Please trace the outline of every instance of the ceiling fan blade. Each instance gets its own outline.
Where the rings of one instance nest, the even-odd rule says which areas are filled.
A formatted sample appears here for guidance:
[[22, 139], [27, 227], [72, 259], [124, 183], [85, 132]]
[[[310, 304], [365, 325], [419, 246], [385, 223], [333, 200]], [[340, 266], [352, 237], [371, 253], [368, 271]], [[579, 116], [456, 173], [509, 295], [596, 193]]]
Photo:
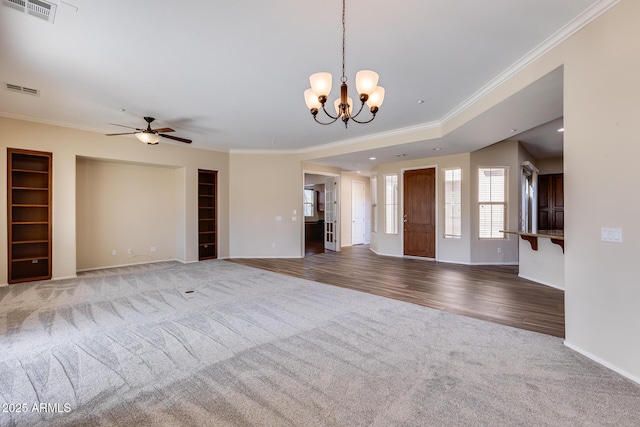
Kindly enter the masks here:
[[128, 135], [132, 135], [138, 132], [129, 132], [127, 133], [121, 133], [109, 134], [105, 134], [105, 136], [111, 136]]
[[120, 126], [118, 127], [123, 127], [131, 129], [135, 129], [137, 131], [142, 131], [145, 129], [141, 129], [128, 126], [112, 123], [108, 123], [111, 125]]
[[171, 128], [161, 128], [157, 129], [153, 129], [154, 132], [159, 133], [174, 132], [176, 131]]
[[192, 143], [192, 140], [182, 138], [164, 134], [158, 134], [162, 137], [178, 141], [186, 143]]

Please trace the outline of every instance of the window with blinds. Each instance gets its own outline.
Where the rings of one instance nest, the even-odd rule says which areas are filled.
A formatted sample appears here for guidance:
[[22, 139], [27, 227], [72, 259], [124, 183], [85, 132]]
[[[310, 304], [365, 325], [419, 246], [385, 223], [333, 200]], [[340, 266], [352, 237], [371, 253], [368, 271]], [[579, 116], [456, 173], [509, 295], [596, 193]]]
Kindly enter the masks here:
[[479, 238], [504, 238], [504, 234], [499, 231], [505, 229], [506, 195], [507, 171], [507, 167], [494, 167], [490, 168], [478, 168], [478, 177], [479, 227]]
[[372, 232], [377, 233], [377, 177], [371, 177], [371, 194], [372, 214]]
[[304, 216], [307, 217], [313, 217], [314, 215], [314, 201], [315, 191], [312, 189], [305, 189], [304, 192], [303, 206], [304, 208]]
[[444, 238], [461, 238], [461, 168], [444, 169], [444, 177], [445, 189], [444, 194], [445, 198], [444, 233]]
[[398, 232], [398, 175], [385, 175], [385, 233], [390, 234], [397, 234]]

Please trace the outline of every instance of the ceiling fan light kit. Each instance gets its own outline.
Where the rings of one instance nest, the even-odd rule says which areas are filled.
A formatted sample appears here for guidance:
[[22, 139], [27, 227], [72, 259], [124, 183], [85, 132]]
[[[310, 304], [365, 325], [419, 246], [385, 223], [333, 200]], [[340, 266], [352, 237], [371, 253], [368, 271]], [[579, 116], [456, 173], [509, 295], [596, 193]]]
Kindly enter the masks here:
[[137, 139], [149, 145], [157, 145], [162, 137], [186, 143], [191, 143], [192, 140], [165, 134], [168, 132], [176, 132], [171, 128], [166, 128], [152, 129], [151, 124], [155, 119], [152, 117], [143, 117], [147, 123], [147, 129], [140, 129], [122, 125], [110, 123], [113, 125], [130, 128], [136, 130], [134, 132], [111, 134], [106, 134], [106, 136], [135, 135]]
[[158, 134], [151, 132], [144, 131], [142, 132], [135, 133], [136, 138], [141, 141], [149, 145], [155, 145], [159, 143], [160, 137]]
[[[385, 92], [384, 88], [378, 85], [379, 76], [376, 72], [369, 70], [359, 71], [356, 75], [356, 87], [361, 105], [356, 115], [352, 115], [353, 101], [348, 95], [347, 79], [345, 75], [345, 18], [346, 0], [343, 0], [342, 27], [342, 73], [340, 91], [340, 97], [333, 103], [336, 110], [336, 116], [332, 115], [324, 108], [332, 87], [332, 75], [327, 72], [316, 73], [310, 76], [311, 87], [304, 92], [305, 101], [315, 121], [323, 125], [332, 124], [339, 119], [343, 121], [346, 129], [349, 120], [362, 124], [372, 122], [384, 100]], [[360, 121], [356, 119], [362, 111], [366, 102], [372, 115], [370, 119], [365, 121]], [[330, 119], [327, 123], [320, 121], [317, 116], [321, 108]]]

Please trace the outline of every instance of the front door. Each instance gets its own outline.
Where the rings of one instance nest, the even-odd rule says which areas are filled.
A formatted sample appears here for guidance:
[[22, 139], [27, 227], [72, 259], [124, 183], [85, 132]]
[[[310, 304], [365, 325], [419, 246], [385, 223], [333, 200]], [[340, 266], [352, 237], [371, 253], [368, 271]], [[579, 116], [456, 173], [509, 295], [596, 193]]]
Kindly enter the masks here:
[[404, 215], [403, 219], [404, 241], [404, 255], [431, 258], [435, 258], [436, 229], [435, 224], [436, 220], [435, 177], [435, 168], [427, 168], [429, 169], [409, 170], [404, 172], [404, 184], [403, 188], [404, 198]]

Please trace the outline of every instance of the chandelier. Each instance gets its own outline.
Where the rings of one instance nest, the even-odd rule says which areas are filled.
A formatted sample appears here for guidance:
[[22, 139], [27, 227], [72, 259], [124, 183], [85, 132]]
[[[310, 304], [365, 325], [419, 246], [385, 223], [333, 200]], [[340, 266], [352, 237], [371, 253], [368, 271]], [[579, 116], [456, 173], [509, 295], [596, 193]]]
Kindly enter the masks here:
[[[305, 101], [315, 121], [320, 124], [327, 125], [334, 123], [339, 119], [343, 121], [346, 129], [349, 120], [362, 124], [368, 123], [374, 120], [379, 108], [383, 103], [385, 92], [384, 88], [378, 85], [378, 74], [370, 70], [359, 71], [356, 75], [356, 87], [361, 105], [356, 115], [352, 115], [353, 101], [348, 95], [347, 79], [345, 75], [345, 4], [346, 0], [343, 0], [342, 25], [342, 72], [340, 92], [340, 98], [335, 100], [334, 105], [336, 112], [336, 116], [332, 115], [324, 108], [332, 86], [332, 75], [327, 72], [316, 73], [310, 76], [311, 87], [304, 92]], [[371, 114], [371, 119], [360, 121], [356, 119], [362, 111], [366, 102]], [[320, 121], [317, 116], [321, 108], [331, 121], [325, 122]]]

